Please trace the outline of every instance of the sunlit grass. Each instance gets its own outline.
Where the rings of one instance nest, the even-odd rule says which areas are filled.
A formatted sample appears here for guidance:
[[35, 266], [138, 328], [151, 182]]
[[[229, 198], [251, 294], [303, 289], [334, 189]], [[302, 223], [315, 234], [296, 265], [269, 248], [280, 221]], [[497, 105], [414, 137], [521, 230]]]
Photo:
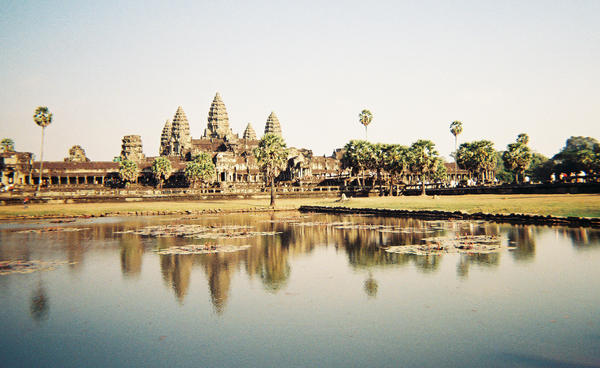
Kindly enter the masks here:
[[451, 196], [427, 197], [386, 197], [352, 198], [342, 206], [355, 207], [383, 208], [416, 210], [429, 210], [462, 211], [473, 213], [479, 212], [488, 213], [521, 213], [543, 215], [588, 217], [600, 217], [600, 194], [553, 194], [549, 195], [473, 195]]

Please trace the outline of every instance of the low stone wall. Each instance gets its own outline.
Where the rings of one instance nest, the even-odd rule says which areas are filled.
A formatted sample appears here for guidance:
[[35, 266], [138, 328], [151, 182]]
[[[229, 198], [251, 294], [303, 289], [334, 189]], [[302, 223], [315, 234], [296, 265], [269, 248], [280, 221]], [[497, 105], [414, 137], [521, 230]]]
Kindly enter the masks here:
[[361, 214], [391, 217], [397, 217], [414, 218], [430, 220], [448, 220], [452, 219], [461, 220], [484, 220], [502, 223], [521, 224], [543, 225], [600, 228], [600, 218], [567, 217], [520, 214], [503, 214], [469, 213], [458, 211], [452, 212], [448, 211], [430, 210], [406, 210], [384, 209], [362, 208], [337, 207], [317, 206], [301, 206], [299, 210], [302, 212], [314, 212], [344, 214]]

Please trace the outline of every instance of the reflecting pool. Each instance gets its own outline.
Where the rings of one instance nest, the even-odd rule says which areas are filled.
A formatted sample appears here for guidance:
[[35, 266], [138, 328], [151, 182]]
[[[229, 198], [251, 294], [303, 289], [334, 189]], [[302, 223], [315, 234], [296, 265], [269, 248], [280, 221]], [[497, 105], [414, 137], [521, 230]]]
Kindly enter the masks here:
[[[0, 256], [5, 272], [0, 275], [0, 367], [134, 367], [398, 367], [515, 366], [524, 367], [600, 367], [600, 230], [581, 228], [518, 226], [472, 221], [439, 221], [281, 212], [275, 214], [83, 219], [70, 223], [30, 222], [0, 223]], [[433, 237], [453, 238], [470, 235], [497, 236], [502, 245], [499, 252], [420, 255], [387, 252], [388, 247], [418, 244]], [[202, 254], [161, 254], [182, 245], [228, 247], [234, 251]], [[12, 272], [7, 265], [10, 260], [39, 267]]]

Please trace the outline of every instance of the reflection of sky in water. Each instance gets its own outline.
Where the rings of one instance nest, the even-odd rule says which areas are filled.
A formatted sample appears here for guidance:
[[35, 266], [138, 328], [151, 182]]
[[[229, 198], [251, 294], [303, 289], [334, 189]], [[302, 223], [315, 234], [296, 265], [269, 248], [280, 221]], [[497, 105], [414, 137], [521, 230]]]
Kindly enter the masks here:
[[[19, 224], [13, 228], [4, 223], [0, 235], [0, 260], [65, 260], [77, 263], [46, 272], [0, 276], [0, 355], [7, 366], [345, 366], [554, 366], [584, 365], [598, 362], [600, 282], [600, 231], [591, 229], [518, 226], [476, 222], [451, 222], [352, 216], [317, 215], [305, 217], [292, 212], [272, 215], [222, 216], [200, 219], [139, 218], [84, 220], [71, 224]], [[277, 231], [281, 234], [241, 239], [211, 239], [221, 244], [250, 244], [250, 250], [234, 253], [202, 255], [158, 255], [152, 250], [204, 241], [196, 239], [142, 236], [117, 232], [148, 226], [178, 224], [250, 225], [258, 231]], [[426, 256], [386, 253], [382, 246], [420, 243], [423, 237], [467, 235], [501, 235], [503, 243], [517, 248], [489, 254]], [[41, 229], [48, 226], [90, 228], [79, 232], [43, 233], [18, 233], [26, 229]], [[379, 226], [375, 229], [327, 226], [336, 221]]]

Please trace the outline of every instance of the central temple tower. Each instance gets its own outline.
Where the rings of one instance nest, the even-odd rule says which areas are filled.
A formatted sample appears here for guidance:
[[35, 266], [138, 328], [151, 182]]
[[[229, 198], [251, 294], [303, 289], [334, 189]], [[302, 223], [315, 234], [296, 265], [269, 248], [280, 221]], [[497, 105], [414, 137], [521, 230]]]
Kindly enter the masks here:
[[224, 104], [219, 93], [217, 92], [211, 105], [208, 116], [208, 124], [205, 130], [202, 138], [207, 139], [213, 138], [227, 140], [230, 141], [238, 139], [233, 133], [229, 125], [229, 118]]

